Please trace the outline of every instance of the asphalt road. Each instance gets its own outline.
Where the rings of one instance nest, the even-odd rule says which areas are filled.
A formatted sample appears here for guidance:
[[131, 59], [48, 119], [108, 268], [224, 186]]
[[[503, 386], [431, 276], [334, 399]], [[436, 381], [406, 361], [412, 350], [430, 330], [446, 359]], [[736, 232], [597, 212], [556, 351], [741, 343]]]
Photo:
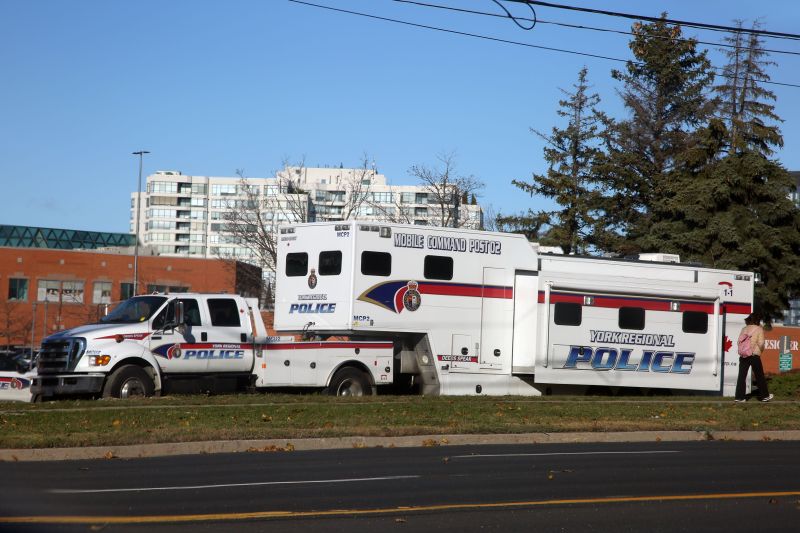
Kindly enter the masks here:
[[792, 442], [717, 442], [671, 443], [476, 446], [224, 454], [142, 459], [0, 464], [0, 532], [100, 531], [114, 532], [279, 531], [518, 531], [527, 530], [554, 531], [794, 531], [800, 522], [800, 443]]

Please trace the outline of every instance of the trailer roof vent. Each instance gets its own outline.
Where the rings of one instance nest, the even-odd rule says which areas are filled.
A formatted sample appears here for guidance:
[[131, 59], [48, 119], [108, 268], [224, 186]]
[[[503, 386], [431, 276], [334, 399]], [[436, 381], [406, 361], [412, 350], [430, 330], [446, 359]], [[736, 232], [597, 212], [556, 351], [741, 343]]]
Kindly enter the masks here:
[[645, 253], [643, 254], [639, 254], [638, 259], [641, 261], [662, 262], [665, 263], [680, 263], [680, 258], [678, 254], [660, 253]]
[[559, 246], [544, 246], [537, 243], [531, 243], [531, 245], [536, 252], [540, 254], [547, 254], [564, 255], [563, 249]]

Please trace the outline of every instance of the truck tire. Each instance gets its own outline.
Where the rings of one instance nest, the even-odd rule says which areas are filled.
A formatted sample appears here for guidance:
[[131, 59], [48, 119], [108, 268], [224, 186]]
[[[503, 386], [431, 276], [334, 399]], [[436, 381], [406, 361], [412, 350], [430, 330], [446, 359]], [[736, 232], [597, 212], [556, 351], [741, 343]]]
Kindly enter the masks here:
[[366, 396], [372, 394], [372, 388], [369, 378], [361, 371], [352, 367], [345, 367], [336, 372], [331, 380], [329, 387], [324, 391], [327, 395], [344, 396]]
[[126, 365], [115, 370], [107, 380], [103, 390], [103, 398], [117, 398], [148, 397], [153, 396], [155, 387], [153, 381], [146, 371], [140, 367], [135, 365]]

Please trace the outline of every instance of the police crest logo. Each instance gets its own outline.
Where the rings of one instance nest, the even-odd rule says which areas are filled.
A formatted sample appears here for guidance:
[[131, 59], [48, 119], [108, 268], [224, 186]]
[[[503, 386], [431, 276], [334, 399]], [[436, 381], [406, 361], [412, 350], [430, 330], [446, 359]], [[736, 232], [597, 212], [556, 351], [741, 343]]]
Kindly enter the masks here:
[[317, 277], [315, 273], [315, 269], [311, 269], [310, 274], [308, 278], [308, 285], [310, 289], [314, 289], [317, 285]]
[[421, 303], [421, 296], [418, 290], [418, 283], [414, 281], [409, 281], [407, 285], [408, 289], [403, 296], [403, 304], [405, 308], [409, 311], [416, 311], [420, 307]]

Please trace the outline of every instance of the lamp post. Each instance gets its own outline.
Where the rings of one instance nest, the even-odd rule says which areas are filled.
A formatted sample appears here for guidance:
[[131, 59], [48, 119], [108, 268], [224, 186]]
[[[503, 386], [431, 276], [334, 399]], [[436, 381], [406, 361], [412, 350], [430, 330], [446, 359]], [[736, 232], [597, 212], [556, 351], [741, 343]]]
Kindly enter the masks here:
[[138, 184], [136, 203], [137, 208], [135, 222], [135, 238], [134, 261], [134, 270], [133, 295], [136, 296], [138, 292], [138, 266], [140, 222], [141, 202], [141, 182], [142, 176], [143, 154], [149, 154], [150, 152], [145, 150], [141, 150], [132, 153], [132, 155], [139, 155], [139, 161]]

